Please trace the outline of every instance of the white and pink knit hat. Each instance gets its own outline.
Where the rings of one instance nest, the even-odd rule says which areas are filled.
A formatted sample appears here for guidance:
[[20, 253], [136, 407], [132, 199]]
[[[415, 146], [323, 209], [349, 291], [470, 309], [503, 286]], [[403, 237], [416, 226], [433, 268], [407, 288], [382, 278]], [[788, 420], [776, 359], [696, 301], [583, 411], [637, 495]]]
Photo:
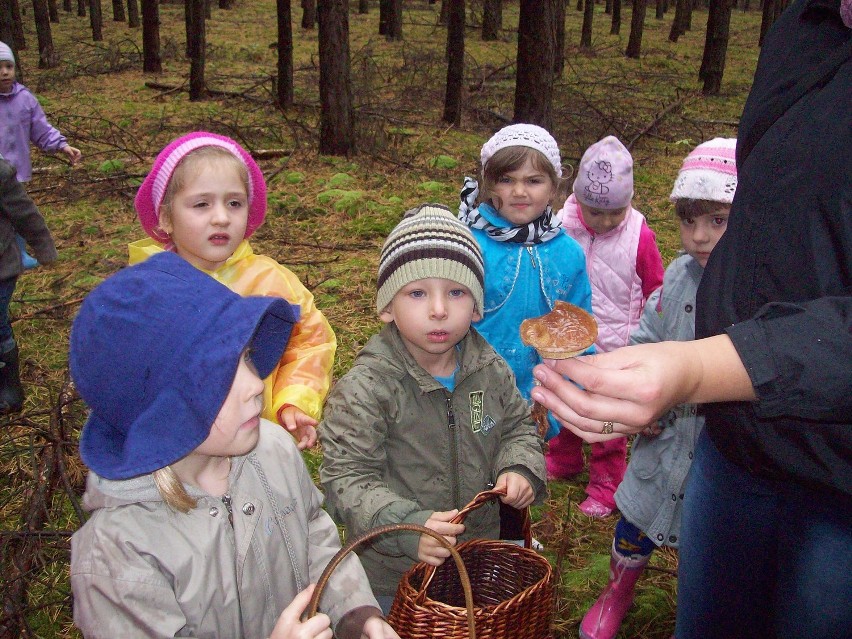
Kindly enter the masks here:
[[536, 125], [523, 123], [506, 126], [493, 135], [482, 147], [480, 157], [481, 164], [483, 171], [489, 159], [499, 150], [513, 146], [524, 146], [538, 150], [552, 165], [558, 178], [562, 176], [561, 158], [558, 146], [552, 135], [542, 127]]
[[715, 138], [697, 146], [685, 159], [676, 180], [670, 198], [671, 202], [683, 199], [703, 200], [731, 204], [737, 187], [737, 170], [735, 157], [736, 145], [736, 138]]
[[246, 166], [249, 180], [248, 197], [249, 210], [246, 229], [244, 238], [248, 238], [264, 221], [267, 202], [267, 191], [262, 172], [250, 154], [236, 142], [228, 137], [206, 132], [194, 132], [176, 139], [164, 148], [157, 156], [151, 170], [138, 190], [134, 203], [141, 225], [148, 235], [159, 242], [169, 241], [159, 228], [159, 211], [167, 186], [180, 162], [192, 151], [207, 146], [215, 146], [227, 150]]

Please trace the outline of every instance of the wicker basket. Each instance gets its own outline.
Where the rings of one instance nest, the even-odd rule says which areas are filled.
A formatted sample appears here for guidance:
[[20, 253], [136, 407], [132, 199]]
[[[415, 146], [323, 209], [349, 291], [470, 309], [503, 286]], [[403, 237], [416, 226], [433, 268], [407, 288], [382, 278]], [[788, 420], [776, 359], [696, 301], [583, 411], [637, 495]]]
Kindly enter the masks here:
[[[553, 572], [549, 562], [535, 551], [502, 541], [474, 539], [460, 544], [457, 548], [466, 568], [472, 585], [476, 634], [481, 639], [546, 639], [551, 637], [554, 606]], [[437, 569], [420, 562], [404, 574], [394, 600], [388, 620], [403, 639], [423, 639], [427, 637], [440, 637], [450, 639], [467, 636], [463, 584], [452, 564], [445, 563]], [[469, 512], [504, 493], [497, 491], [485, 491], [477, 496], [452, 520], [460, 524]], [[529, 523], [527, 518], [525, 536], [529, 545]]]

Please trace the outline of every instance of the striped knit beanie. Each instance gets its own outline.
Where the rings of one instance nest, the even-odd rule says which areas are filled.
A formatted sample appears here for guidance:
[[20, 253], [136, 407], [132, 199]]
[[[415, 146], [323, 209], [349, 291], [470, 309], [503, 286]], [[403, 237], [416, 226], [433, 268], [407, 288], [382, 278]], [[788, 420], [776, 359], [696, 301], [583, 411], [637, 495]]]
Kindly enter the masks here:
[[715, 138], [697, 146], [685, 159], [675, 182], [670, 198], [673, 202], [682, 199], [703, 200], [728, 204], [732, 203], [738, 182], [735, 157], [736, 145], [736, 138]]
[[391, 232], [383, 245], [379, 264], [377, 288], [377, 310], [380, 314], [390, 303], [398, 291], [409, 283], [425, 278], [441, 278], [450, 280], [468, 288], [473, 296], [478, 312], [483, 312], [484, 263], [481, 251], [469, 228], [455, 217], [448, 208], [435, 204], [425, 204], [407, 213], [402, 220]]

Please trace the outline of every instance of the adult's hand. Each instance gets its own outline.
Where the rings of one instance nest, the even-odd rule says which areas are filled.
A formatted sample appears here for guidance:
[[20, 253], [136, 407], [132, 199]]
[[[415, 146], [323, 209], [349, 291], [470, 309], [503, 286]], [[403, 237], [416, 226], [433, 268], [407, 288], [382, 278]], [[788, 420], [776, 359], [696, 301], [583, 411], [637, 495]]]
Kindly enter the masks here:
[[756, 399], [751, 382], [733, 345], [726, 334], [692, 342], [664, 342], [626, 347], [609, 353], [563, 360], [548, 360], [534, 369], [534, 375], [541, 385], [533, 388], [531, 396], [550, 410], [564, 426], [585, 440], [591, 442], [604, 441], [639, 432], [670, 408], [686, 401], [695, 403]]

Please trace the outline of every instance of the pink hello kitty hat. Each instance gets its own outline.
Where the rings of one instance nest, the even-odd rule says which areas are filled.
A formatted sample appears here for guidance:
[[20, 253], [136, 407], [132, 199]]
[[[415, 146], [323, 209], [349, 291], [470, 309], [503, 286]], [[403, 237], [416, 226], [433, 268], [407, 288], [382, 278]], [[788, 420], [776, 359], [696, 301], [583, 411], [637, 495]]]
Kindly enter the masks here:
[[155, 160], [151, 170], [138, 190], [134, 204], [140, 223], [147, 234], [158, 242], [166, 242], [168, 239], [159, 228], [159, 211], [166, 188], [180, 162], [192, 151], [207, 146], [217, 146], [230, 152], [246, 166], [248, 173], [248, 199], [249, 209], [246, 229], [244, 237], [248, 238], [264, 221], [267, 202], [265, 181], [261, 170], [248, 152], [233, 140], [227, 137], [207, 132], [194, 132], [174, 140], [161, 151]]
[[623, 209], [631, 202], [633, 195], [633, 159], [628, 149], [614, 136], [607, 136], [589, 147], [582, 156], [573, 189], [576, 200], [581, 203], [593, 208], [608, 210]]

